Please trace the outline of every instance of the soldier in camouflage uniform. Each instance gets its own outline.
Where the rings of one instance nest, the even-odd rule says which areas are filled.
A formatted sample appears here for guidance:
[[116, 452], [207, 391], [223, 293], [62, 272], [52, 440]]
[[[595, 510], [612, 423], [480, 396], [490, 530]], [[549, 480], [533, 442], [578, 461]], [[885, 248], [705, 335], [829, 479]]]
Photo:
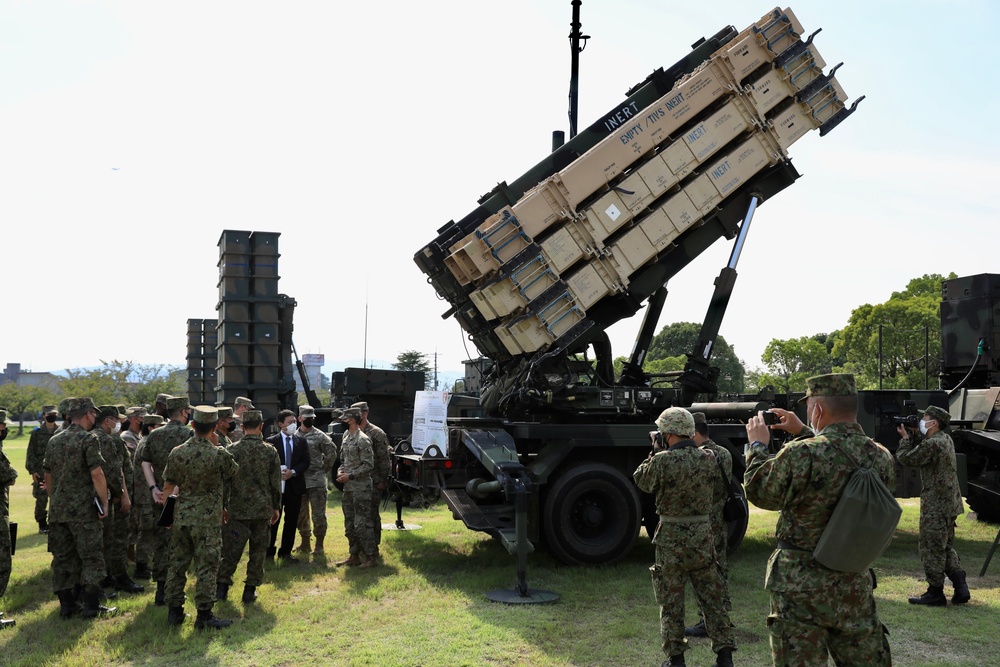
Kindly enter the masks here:
[[98, 424], [92, 432], [100, 439], [102, 456], [105, 460], [103, 467], [110, 497], [109, 516], [103, 522], [104, 557], [107, 575], [102, 582], [102, 587], [107, 588], [113, 587], [120, 591], [134, 593], [143, 592], [144, 588], [130, 579], [127, 573], [127, 543], [128, 517], [131, 510], [131, 500], [125, 479], [125, 469], [131, 467], [124, 442], [116, 436], [115, 428], [120, 424], [117, 406], [98, 406]]
[[128, 407], [126, 411], [127, 419], [126, 424], [122, 426], [121, 437], [132, 454], [134, 460], [134, 454], [137, 447], [142, 438], [141, 429], [143, 423], [143, 419], [147, 414], [146, 408], [140, 406]]
[[[0, 448], [0, 599], [5, 594], [12, 569], [10, 528], [9, 521], [9, 488], [15, 481], [18, 474]], [[0, 410], [0, 433], [5, 434], [8, 426], [6, 410]], [[10, 627], [16, 624], [14, 620], [3, 618], [3, 612], [0, 612], [0, 629]]]
[[232, 621], [216, 618], [212, 612], [217, 592], [217, 576], [222, 553], [222, 537], [220, 528], [227, 520], [226, 506], [232, 478], [238, 473], [238, 467], [231, 453], [216, 443], [217, 408], [201, 404], [194, 409], [194, 437], [170, 451], [163, 475], [165, 483], [164, 492], [168, 497], [179, 487], [171, 532], [171, 549], [166, 591], [169, 625], [180, 625], [184, 619], [185, 588], [188, 568], [192, 565], [197, 579], [195, 598], [197, 612], [196, 629], [228, 627]]
[[270, 526], [277, 522], [280, 516], [281, 496], [280, 462], [276, 449], [262, 438], [263, 417], [260, 410], [246, 410], [243, 415], [244, 436], [228, 448], [239, 468], [232, 482], [228, 507], [228, 522], [223, 529], [223, 556], [218, 574], [216, 597], [225, 601], [244, 548], [249, 540], [249, 555], [242, 601], [249, 604], [256, 600], [256, 588], [263, 583], [265, 558], [270, 539]]
[[58, 424], [56, 429], [52, 435], [55, 435], [68, 429], [70, 425], [70, 420], [68, 414], [68, 407], [71, 397], [68, 397], [61, 400], [57, 406], [57, 411], [62, 420]]
[[247, 410], [255, 409], [253, 403], [249, 398], [240, 396], [235, 400], [232, 413], [234, 422], [234, 427], [229, 436], [232, 443], [238, 442], [243, 437], [244, 431], [241, 426], [242, 416]]
[[[53, 588], [60, 602], [60, 617], [68, 618], [78, 611], [85, 619], [116, 611], [100, 605], [100, 582], [105, 575], [102, 520], [107, 518], [107, 485], [102, 467], [104, 463], [98, 438], [91, 432], [97, 421], [97, 410], [91, 398], [72, 398], [67, 400], [67, 413], [72, 426], [50, 438], [43, 463], [45, 484], [50, 497], [48, 546], [52, 556]], [[82, 611], [77, 606], [77, 586], [84, 597]], [[94, 501], [101, 503], [103, 512], [98, 511]]]
[[[151, 432], [146, 440], [141, 459], [144, 479], [153, 503], [153, 511], [158, 517], [167, 496], [163, 492], [163, 473], [169, 454], [174, 448], [190, 439], [193, 434], [192, 429], [186, 425], [190, 414], [190, 407], [186, 398], [178, 397], [170, 397], [165, 400], [170, 421], [165, 425]], [[158, 583], [154, 603], [159, 606], [165, 604], [165, 587], [170, 557], [170, 532], [165, 528], [153, 524], [152, 533], [154, 542], [153, 551], [154, 559], [151, 577]]]
[[135, 517], [136, 529], [136, 546], [134, 579], [149, 581], [152, 576], [152, 571], [149, 567], [155, 546], [158, 513], [157, 513], [150, 493], [142, 491], [145, 481], [143, 469], [143, 453], [149, 432], [163, 425], [164, 421], [160, 415], [148, 414], [142, 418], [141, 434], [133, 456], [133, 476], [140, 491], [135, 495], [132, 513]]
[[226, 407], [217, 407], [219, 420], [216, 427], [218, 445], [222, 447], [227, 447], [233, 443], [229, 436], [235, 427], [232, 408]]
[[[313, 531], [316, 538], [315, 554], [324, 554], [324, 542], [328, 526], [326, 510], [328, 497], [327, 478], [336, 461], [336, 446], [328, 435], [313, 426], [315, 422], [315, 411], [311, 405], [301, 405], [299, 409], [299, 427], [295, 433], [308, 444], [310, 464], [304, 475], [306, 490], [303, 506], [300, 510], [297, 526], [303, 541], [298, 550], [306, 553], [310, 552], [310, 537]], [[310, 530], [310, 514], [312, 527], [315, 531]]]
[[34, 519], [37, 523], [41, 534], [46, 534], [48, 530], [46, 510], [49, 496], [43, 487], [43, 473], [42, 466], [48, 442], [56, 430], [59, 415], [55, 405], [44, 405], [42, 409], [42, 420], [39, 426], [31, 433], [26, 454], [25, 466], [32, 479], [32, 494], [35, 499]]
[[[723, 516], [723, 511], [728, 495], [728, 490], [720, 473], [714, 484], [712, 509], [710, 513], [710, 522], [713, 534], [716, 563], [723, 581], [725, 589], [723, 603], [726, 610], [731, 611], [732, 607], [728, 584], [728, 525]], [[733, 456], [727, 448], [716, 443], [709, 437], [709, 427], [704, 413], [696, 412], [692, 414], [695, 424], [695, 432], [693, 439], [699, 447], [711, 452], [724, 471], [727, 477], [732, 478]], [[694, 626], [685, 629], [686, 636], [703, 637], [709, 635], [703, 619]]]
[[654, 496], [660, 521], [653, 538], [655, 549], [655, 565], [650, 569], [656, 600], [660, 607], [660, 626], [663, 650], [670, 659], [663, 665], [685, 665], [684, 652], [687, 647], [684, 623], [685, 584], [690, 582], [703, 612], [716, 657], [716, 667], [733, 667], [732, 654], [735, 643], [728, 613], [723, 605], [725, 593], [721, 576], [715, 562], [714, 541], [709, 515], [704, 510], [712, 506], [715, 481], [719, 476], [718, 466], [712, 453], [698, 447], [691, 438], [696, 430], [690, 413], [682, 408], [670, 408], [662, 412], [655, 423], [663, 441], [655, 440], [649, 456], [635, 471], [633, 477], [639, 489]]
[[372, 473], [373, 488], [371, 512], [376, 549], [376, 557], [381, 558], [380, 549], [382, 525], [380, 513], [380, 507], [383, 496], [388, 487], [388, 479], [390, 471], [390, 447], [389, 440], [384, 430], [368, 421], [369, 409], [367, 402], [357, 402], [350, 406], [360, 410], [362, 415], [361, 429], [372, 442], [374, 461], [374, 467]]
[[[857, 420], [857, 393], [853, 374], [830, 374], [808, 378], [805, 400], [810, 427], [805, 427], [794, 412], [771, 408], [781, 422], [768, 427], [761, 414], [750, 418], [746, 428], [748, 439], [745, 487], [748, 500], [763, 509], [780, 511], [776, 529], [777, 546], [768, 563], [765, 588], [770, 591], [771, 609], [767, 620], [774, 666], [825, 665], [830, 655], [837, 665], [874, 667], [891, 665], [890, 649], [886, 636], [887, 630], [878, 617], [873, 594], [874, 572], [856, 573], [831, 570], [815, 560], [812, 553], [856, 466], [847, 456], [876, 470], [889, 489], [894, 488], [895, 476], [892, 455], [883, 447], [866, 436]], [[769, 447], [771, 429], [785, 431], [798, 437], [775, 452]]]
[[946, 574], [954, 586], [953, 604], [962, 604], [970, 601], [970, 593], [960, 558], [953, 546], [957, 516], [965, 513], [957, 473], [956, 457], [953, 442], [947, 431], [950, 424], [950, 414], [940, 407], [932, 406], [923, 412], [923, 417], [919, 424], [919, 433], [914, 433], [901, 425], [897, 427], [902, 438], [895, 454], [902, 465], [920, 467], [921, 484], [918, 550], [928, 584], [928, 590], [920, 596], [908, 598], [910, 603], [933, 606], [946, 606], [947, 600], [943, 592], [944, 578]]
[[[136, 406], [127, 408], [125, 422], [122, 426], [120, 436], [127, 449], [128, 459], [125, 470], [128, 491], [132, 502], [132, 508], [128, 516], [128, 556], [130, 560], [135, 561], [135, 549], [138, 531], [138, 512], [137, 507], [140, 495], [146, 495], [141, 493], [137, 495], [135, 487], [136, 479], [134, 466], [135, 460], [135, 450], [143, 437], [141, 433], [142, 419], [146, 413], [145, 408]], [[142, 477], [140, 471], [139, 482], [140, 491], [143, 485]]]
[[[372, 470], [374, 466], [374, 459], [371, 440], [360, 430], [361, 412], [356, 408], [347, 408], [340, 419], [347, 424], [348, 432], [343, 435], [341, 447], [341, 463], [336, 481], [344, 485], [342, 501], [345, 525], [345, 534], [349, 543], [349, 557], [336, 565], [358, 565], [366, 569], [376, 566], [374, 531], [371, 521]], [[360, 558], [364, 553], [365, 559]]]

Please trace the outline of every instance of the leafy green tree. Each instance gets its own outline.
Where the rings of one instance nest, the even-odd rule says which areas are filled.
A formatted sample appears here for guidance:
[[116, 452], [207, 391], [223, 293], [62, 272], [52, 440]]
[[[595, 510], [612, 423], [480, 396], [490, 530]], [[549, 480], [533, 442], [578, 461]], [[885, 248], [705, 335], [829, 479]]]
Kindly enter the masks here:
[[18, 435], [23, 435], [23, 417], [26, 412], [35, 413], [39, 412], [42, 405], [55, 402], [52, 393], [43, 387], [35, 386], [22, 386], [12, 382], [0, 385], [0, 403], [8, 412], [9, 418], [17, 420], [19, 424]]
[[769, 379], [776, 379], [778, 383], [774, 385], [776, 391], [783, 393], [806, 390], [805, 379], [811, 376], [830, 372], [829, 357], [826, 346], [815, 337], [799, 337], [801, 338], [784, 340], [773, 339], [768, 343], [762, 356]]
[[91, 397], [97, 405], [122, 403], [131, 406], [153, 404], [156, 394], [184, 395], [185, 389], [186, 370], [161, 364], [153, 365], [144, 365], [129, 361], [121, 361], [115, 360], [108, 362], [101, 360], [102, 366], [90, 369], [67, 369], [67, 376], [60, 381], [60, 388], [64, 396]]
[[406, 350], [398, 354], [396, 362], [391, 365], [395, 370], [423, 372], [425, 377], [425, 386], [432, 386], [433, 380], [430, 364], [426, 358], [426, 354], [412, 350]]
[[[690, 322], [677, 322], [664, 327], [652, 339], [643, 370], [649, 372], [654, 368], [662, 368], [653, 363], [671, 358], [681, 358], [680, 370], [686, 362], [686, 357], [693, 349], [701, 330], [701, 325]], [[745, 369], [743, 364], [737, 357], [732, 347], [725, 341], [724, 337], [719, 336], [715, 343], [710, 363], [720, 369], [718, 388], [719, 393], [743, 393], [745, 384]], [[676, 362], [668, 362], [669, 370], [678, 370]]]
[[[928, 274], [911, 280], [904, 291], [893, 293], [888, 301], [878, 305], [865, 304], [852, 311], [849, 323], [842, 331], [833, 348], [833, 353], [845, 359], [845, 369], [855, 373], [859, 388], [877, 389], [880, 383], [884, 389], [915, 388], [924, 387], [925, 377], [934, 377], [939, 373], [941, 350], [939, 309], [941, 297], [941, 281], [958, 277], [952, 272], [947, 278], [937, 274]], [[881, 364], [879, 357], [881, 333]]]

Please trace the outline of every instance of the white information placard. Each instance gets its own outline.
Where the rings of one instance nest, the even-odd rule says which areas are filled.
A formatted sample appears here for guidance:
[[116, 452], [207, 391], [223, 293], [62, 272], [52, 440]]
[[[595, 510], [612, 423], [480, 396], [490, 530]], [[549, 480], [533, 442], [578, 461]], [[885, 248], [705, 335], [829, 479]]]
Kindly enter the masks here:
[[451, 392], [442, 391], [418, 391], [415, 396], [413, 424], [411, 440], [413, 449], [416, 454], [423, 455], [427, 448], [432, 445], [436, 446], [443, 455], [447, 456], [448, 448], [447, 410]]

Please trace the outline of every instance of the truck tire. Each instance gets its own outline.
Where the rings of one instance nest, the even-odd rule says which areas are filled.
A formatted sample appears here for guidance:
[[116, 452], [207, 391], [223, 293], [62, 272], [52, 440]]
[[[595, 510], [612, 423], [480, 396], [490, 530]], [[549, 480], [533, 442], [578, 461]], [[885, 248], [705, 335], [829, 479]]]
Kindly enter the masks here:
[[577, 465], [560, 473], [546, 495], [542, 518], [544, 535], [548, 549], [553, 556], [566, 564], [579, 565], [610, 564], [622, 559], [632, 548], [637, 538], [642, 516], [638, 491], [632, 480], [620, 471], [606, 464], [590, 462]]
[[[747, 510], [746, 515], [742, 519], [728, 522], [727, 531], [727, 554], [732, 555], [740, 546], [744, 538], [748, 526], [749, 512], [749, 506], [744, 493], [743, 496], [743, 504]], [[742, 491], [742, 484], [739, 485]]]

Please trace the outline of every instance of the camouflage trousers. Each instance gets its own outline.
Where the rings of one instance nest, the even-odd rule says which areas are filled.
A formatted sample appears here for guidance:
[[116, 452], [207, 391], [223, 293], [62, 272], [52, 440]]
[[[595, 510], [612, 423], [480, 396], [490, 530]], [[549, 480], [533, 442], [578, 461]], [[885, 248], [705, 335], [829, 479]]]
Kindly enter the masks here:
[[927, 513], [921, 512], [919, 522], [918, 551], [928, 584], [932, 586], [943, 586], [945, 574], [963, 569], [960, 558], [953, 546], [956, 524], [956, 517], [946, 516], [931, 512]]
[[6, 515], [0, 518], [0, 597], [4, 596], [12, 570], [12, 559], [10, 551], [11, 546], [9, 519]]
[[371, 519], [376, 549], [381, 542], [382, 522], [380, 514], [380, 507], [383, 497], [384, 491], [373, 488], [371, 502]]
[[129, 530], [131, 511], [126, 512], [121, 510], [120, 506], [114, 506], [114, 514], [113, 533], [110, 559], [106, 556], [106, 565], [111, 575], [116, 576], [126, 574], [127, 568], [127, 555], [129, 540]]
[[711, 522], [713, 534], [713, 542], [717, 568], [723, 581], [724, 589], [723, 603], [725, 610], [732, 611], [732, 606], [728, 582], [728, 575], [729, 571], [728, 562], [728, 526], [722, 517], [721, 510], [717, 515], [713, 513]]
[[767, 619], [774, 667], [808, 667], [827, 664], [828, 654], [838, 666], [887, 667], [891, 665], [891, 656], [885, 628], [877, 615], [873, 593], [873, 575], [833, 571], [822, 566], [806, 551], [776, 550], [769, 560], [765, 587], [771, 592], [770, 613]]
[[103, 529], [102, 522], [96, 520], [84, 522], [60, 522], [51, 524], [48, 539], [48, 549], [52, 554], [53, 591], [59, 591], [70, 589], [79, 584], [85, 587], [97, 587], [106, 574], [103, 552]]
[[326, 536], [328, 525], [326, 511], [327, 507], [328, 491], [324, 486], [319, 488], [308, 488], [303, 499], [303, 504], [298, 517], [297, 528], [304, 539], [314, 533], [318, 539]]
[[36, 482], [32, 482], [32, 494], [35, 499], [34, 518], [37, 524], [45, 524], [47, 520], [48, 493], [41, 488], [41, 481]]
[[271, 529], [268, 519], [230, 519], [223, 528], [222, 551], [222, 561], [219, 567], [217, 581], [221, 584], [232, 585], [233, 577], [248, 541], [249, 551], [245, 582], [246, 586], [259, 586], [263, 584], [265, 558], [270, 539]]
[[203, 526], [181, 526], [174, 524], [170, 531], [170, 558], [165, 590], [165, 601], [169, 607], [182, 607], [184, 603], [188, 569], [192, 566], [197, 581], [195, 589], [195, 604], [199, 611], [211, 610], [215, 602], [218, 570], [222, 554], [222, 537], [219, 525]]
[[376, 547], [373, 527], [371, 521], [371, 503], [372, 489], [371, 480], [348, 481], [344, 487], [342, 504], [345, 526], [345, 534], [349, 543], [350, 556], [359, 556], [363, 554], [367, 556], [374, 556]]
[[152, 503], [145, 503], [134, 507], [130, 513], [133, 517], [135, 526], [136, 562], [149, 564], [152, 560], [155, 543], [155, 532], [157, 528], [156, 523], [158, 516], [155, 512]]
[[[153, 561], [151, 567], [153, 581], [166, 581], [171, 560], [170, 552], [172, 548], [171, 529], [156, 525], [154, 520], [153, 528], [150, 532], [150, 540], [152, 544]], [[153, 505], [154, 514], [158, 518], [163, 506]]]
[[730, 619], [723, 602], [725, 589], [719, 570], [714, 561], [709, 560], [701, 569], [687, 569], [677, 562], [675, 549], [656, 544], [656, 564], [650, 569], [656, 601], [660, 606], [660, 627], [663, 651], [668, 656], [682, 654], [686, 649], [684, 614], [686, 584], [691, 583], [699, 606], [703, 613], [707, 630], [712, 640], [712, 648], [715, 653], [724, 647], [735, 648], [735, 641]]

